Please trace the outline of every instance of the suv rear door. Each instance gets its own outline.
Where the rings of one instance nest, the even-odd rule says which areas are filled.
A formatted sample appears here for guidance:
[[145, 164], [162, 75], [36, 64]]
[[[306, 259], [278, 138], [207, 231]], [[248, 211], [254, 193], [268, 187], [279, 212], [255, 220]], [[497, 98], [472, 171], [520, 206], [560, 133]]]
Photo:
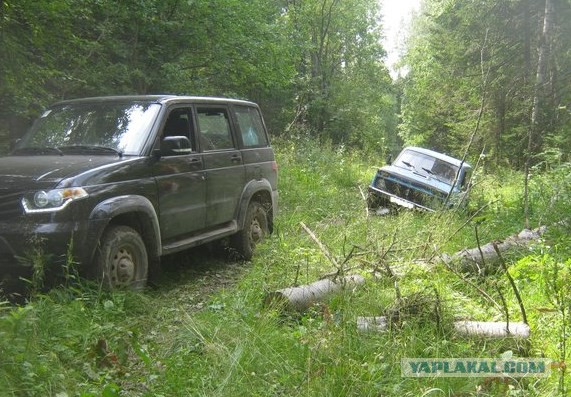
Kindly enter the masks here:
[[204, 104], [196, 106], [197, 133], [201, 150], [203, 154], [204, 167], [206, 175], [206, 227], [213, 227], [227, 223], [235, 219], [236, 211], [245, 183], [245, 174], [242, 153], [238, 149], [233, 132], [228, 106]]
[[256, 107], [239, 105], [233, 107], [233, 109], [241, 142], [242, 152], [246, 175], [246, 181], [255, 180], [268, 179], [272, 186], [276, 186], [277, 181], [276, 164], [274, 154], [269, 144], [267, 133], [260, 111]]

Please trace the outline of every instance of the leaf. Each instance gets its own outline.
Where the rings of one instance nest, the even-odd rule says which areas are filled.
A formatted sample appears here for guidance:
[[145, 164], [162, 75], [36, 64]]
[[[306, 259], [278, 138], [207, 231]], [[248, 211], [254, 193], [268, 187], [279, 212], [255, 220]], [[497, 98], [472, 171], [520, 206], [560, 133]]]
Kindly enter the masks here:
[[118, 385], [111, 383], [112, 384], [107, 384], [104, 388], [102, 392], [102, 397], [120, 397], [120, 389]]

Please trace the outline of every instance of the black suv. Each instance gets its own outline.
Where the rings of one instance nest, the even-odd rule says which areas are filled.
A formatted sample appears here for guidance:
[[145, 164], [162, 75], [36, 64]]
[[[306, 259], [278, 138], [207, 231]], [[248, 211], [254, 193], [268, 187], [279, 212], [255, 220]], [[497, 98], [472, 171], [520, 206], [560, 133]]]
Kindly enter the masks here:
[[31, 268], [30, 256], [33, 251], [49, 254], [52, 263], [69, 262], [70, 255], [79, 265], [81, 275], [99, 280], [108, 288], [124, 287], [139, 288], [146, 284], [149, 269], [158, 263], [161, 256], [226, 237], [238, 253], [247, 260], [251, 258], [255, 247], [273, 228], [273, 218], [277, 211], [277, 166], [259, 107], [251, 102], [222, 98], [165, 96], [124, 96], [88, 98], [59, 102], [47, 109], [9, 155], [0, 159], [0, 278]]

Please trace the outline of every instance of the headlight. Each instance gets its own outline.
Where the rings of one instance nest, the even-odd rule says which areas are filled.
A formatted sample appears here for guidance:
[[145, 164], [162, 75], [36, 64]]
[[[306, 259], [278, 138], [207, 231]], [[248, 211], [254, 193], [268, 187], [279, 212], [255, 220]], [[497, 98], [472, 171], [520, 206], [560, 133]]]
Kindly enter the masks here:
[[380, 189], [386, 189], [385, 179], [382, 177], [377, 177], [377, 178], [375, 182], [375, 187], [379, 188]]
[[48, 191], [38, 191], [25, 196], [22, 200], [22, 205], [26, 213], [51, 212], [58, 211], [66, 207], [70, 202], [87, 197], [88, 193], [82, 188], [73, 188], [55, 189]]

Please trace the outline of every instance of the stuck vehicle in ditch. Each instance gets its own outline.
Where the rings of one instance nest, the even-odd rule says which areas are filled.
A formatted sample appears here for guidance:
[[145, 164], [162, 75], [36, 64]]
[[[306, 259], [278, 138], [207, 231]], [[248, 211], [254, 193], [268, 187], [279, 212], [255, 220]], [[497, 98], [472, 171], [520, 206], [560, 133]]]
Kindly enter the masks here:
[[406, 147], [400, 152], [395, 161], [378, 169], [371, 182], [368, 189], [368, 208], [389, 207], [401, 207], [431, 211], [447, 208], [466, 203], [468, 187], [471, 174], [471, 166], [466, 162], [432, 150], [416, 147]]
[[31, 271], [33, 252], [41, 252], [52, 268], [71, 261], [78, 264], [80, 275], [101, 281], [108, 288], [139, 288], [145, 286], [150, 268], [164, 255], [223, 238], [245, 259], [251, 259], [255, 248], [272, 229], [277, 207], [277, 166], [260, 109], [255, 103], [235, 99], [162, 95], [158, 96], [125, 96], [86, 98], [55, 103], [42, 114], [9, 155], [0, 158], [0, 279]]

